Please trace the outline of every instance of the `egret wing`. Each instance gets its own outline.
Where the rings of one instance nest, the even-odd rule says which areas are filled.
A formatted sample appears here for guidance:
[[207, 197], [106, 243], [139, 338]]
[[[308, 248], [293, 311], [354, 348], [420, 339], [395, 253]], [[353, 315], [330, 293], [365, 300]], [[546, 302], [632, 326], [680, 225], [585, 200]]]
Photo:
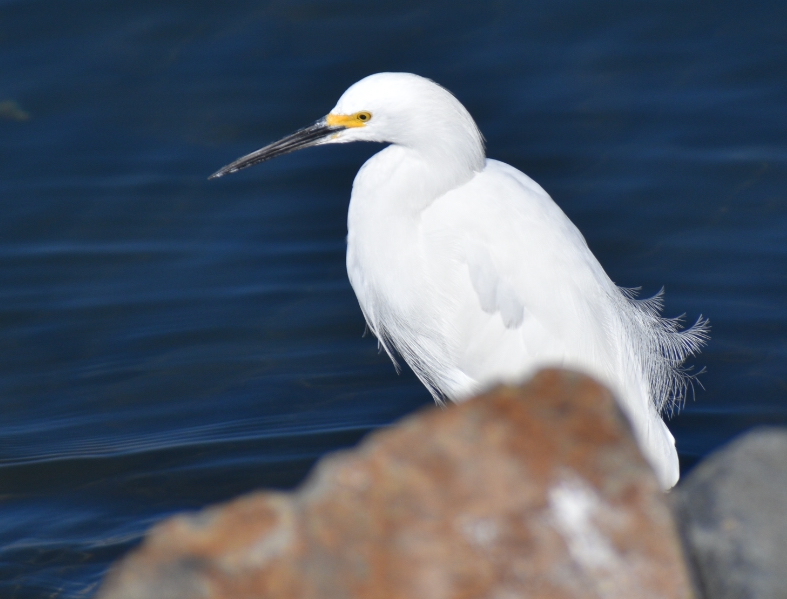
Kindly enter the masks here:
[[468, 183], [437, 200], [425, 213], [422, 225], [427, 254], [433, 257], [434, 277], [443, 281], [442, 286], [450, 289], [453, 331], [446, 331], [446, 336], [455, 339], [456, 362], [464, 373], [476, 380], [482, 386], [494, 381], [520, 378], [543, 366], [554, 365], [577, 367], [587, 371], [610, 368], [610, 347], [603, 342], [608, 336], [604, 328], [608, 301], [603, 298], [614, 286], [590, 252], [582, 235], [540, 186], [516, 169], [495, 161], [487, 161], [487, 168]]

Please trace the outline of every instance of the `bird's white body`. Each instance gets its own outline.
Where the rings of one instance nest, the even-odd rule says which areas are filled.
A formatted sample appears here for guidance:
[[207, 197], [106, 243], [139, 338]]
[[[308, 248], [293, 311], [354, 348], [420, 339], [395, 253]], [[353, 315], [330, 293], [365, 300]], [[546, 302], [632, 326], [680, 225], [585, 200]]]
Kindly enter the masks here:
[[589, 249], [581, 233], [537, 183], [511, 166], [485, 158], [482, 137], [470, 115], [450, 93], [427, 79], [404, 73], [383, 73], [367, 77], [348, 89], [326, 119], [345, 128], [316, 143], [337, 143], [365, 140], [392, 144], [368, 160], [355, 178], [348, 216], [347, 270], [368, 325], [392, 359], [399, 353], [438, 400], [462, 401], [493, 383], [519, 381], [541, 367], [562, 366], [589, 373], [610, 386], [631, 422], [640, 445], [665, 488], [673, 486], [680, 475], [674, 440], [659, 413], [682, 395], [687, 379], [680, 367], [685, 357], [703, 345], [707, 329], [705, 320], [682, 332], [676, 320], [660, 319], [660, 296], [643, 302], [613, 283]]
[[496, 382], [516, 382], [544, 366], [563, 366], [592, 374], [613, 389], [664, 485], [671, 486], [678, 480], [679, 468], [673, 438], [651, 400], [648, 382], [636, 358], [637, 348], [626, 333], [629, 324], [622, 320], [631, 301], [611, 282], [574, 225], [538, 184], [508, 165], [491, 160], [469, 180], [418, 210], [389, 192], [389, 162], [400, 149], [393, 145], [370, 160], [355, 180], [348, 218], [347, 268], [350, 280], [369, 326], [392, 357], [398, 351], [437, 398], [460, 401]]

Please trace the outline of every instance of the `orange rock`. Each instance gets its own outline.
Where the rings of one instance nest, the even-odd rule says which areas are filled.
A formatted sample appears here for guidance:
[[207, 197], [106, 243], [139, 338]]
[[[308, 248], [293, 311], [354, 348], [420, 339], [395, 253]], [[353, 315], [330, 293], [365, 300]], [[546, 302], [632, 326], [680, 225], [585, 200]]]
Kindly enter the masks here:
[[460, 405], [426, 410], [370, 437], [356, 449], [324, 458], [296, 494], [256, 493], [191, 516], [180, 516], [155, 527], [145, 542], [110, 573], [99, 594], [99, 599], [224, 599], [277, 598], [418, 599], [524, 598], [687, 599], [693, 596], [673, 521], [656, 479], [640, 453], [625, 420], [607, 390], [584, 375], [548, 369], [521, 388], [503, 387]]

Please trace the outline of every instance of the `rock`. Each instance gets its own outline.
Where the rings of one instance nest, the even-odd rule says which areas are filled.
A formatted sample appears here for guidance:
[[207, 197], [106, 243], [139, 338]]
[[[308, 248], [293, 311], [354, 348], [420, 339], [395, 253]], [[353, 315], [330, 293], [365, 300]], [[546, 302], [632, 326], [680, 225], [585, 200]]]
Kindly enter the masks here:
[[697, 587], [706, 599], [787, 599], [787, 428], [760, 428], [743, 436], [701, 462], [674, 491], [673, 499], [687, 553], [694, 570]]
[[498, 599], [530, 598], [681, 599], [692, 596], [679, 542], [665, 498], [609, 392], [589, 378], [572, 372], [545, 370], [522, 388], [504, 387], [460, 405], [425, 410], [367, 438], [357, 449], [324, 458], [296, 494], [256, 493], [194, 515], [178, 516], [154, 528], [140, 548], [115, 567], [99, 592], [98, 599], [184, 599], [317, 598]]

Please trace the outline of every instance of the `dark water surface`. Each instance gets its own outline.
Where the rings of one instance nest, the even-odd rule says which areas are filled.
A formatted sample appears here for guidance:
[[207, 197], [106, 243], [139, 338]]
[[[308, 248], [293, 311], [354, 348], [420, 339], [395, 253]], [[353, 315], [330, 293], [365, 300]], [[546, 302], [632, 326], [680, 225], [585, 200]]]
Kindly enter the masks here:
[[489, 155], [513, 164], [543, 184], [579, 227], [615, 282], [651, 293], [666, 285], [668, 315], [710, 316], [713, 341], [698, 361], [705, 387], [671, 423], [685, 467], [742, 430], [761, 423], [787, 424], [787, 24], [786, 3], [581, 1], [452, 3], [394, 2], [118, 2], [3, 0], [0, 8], [0, 597], [89, 597], [108, 564], [135, 544], [149, 525], [178, 510], [193, 509], [257, 487], [292, 488], [323, 452], [355, 443], [363, 434], [431, 401], [412, 374], [397, 375], [371, 337], [361, 338], [365, 325], [344, 271], [345, 218], [353, 174], [377, 146], [359, 144], [306, 150], [219, 181], [205, 181], [217, 167], [327, 113], [347, 85], [372, 72], [402, 69], [430, 77], [452, 90], [474, 115], [487, 138]]

